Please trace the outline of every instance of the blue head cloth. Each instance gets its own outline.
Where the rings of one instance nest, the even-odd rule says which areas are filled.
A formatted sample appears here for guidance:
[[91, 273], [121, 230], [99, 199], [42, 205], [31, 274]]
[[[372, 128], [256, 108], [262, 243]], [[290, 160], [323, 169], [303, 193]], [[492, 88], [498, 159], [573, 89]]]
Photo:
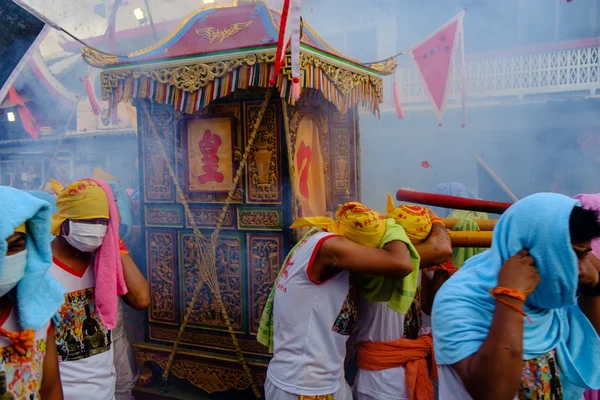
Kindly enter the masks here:
[[534, 259], [542, 281], [527, 300], [525, 310], [533, 322], [525, 321], [524, 334], [524, 360], [533, 359], [555, 349], [563, 385], [564, 399], [579, 399], [585, 388], [600, 389], [600, 376], [597, 372], [600, 359], [600, 340], [595, 330], [576, 304], [576, 295], [578, 283], [578, 261], [570, 240], [569, 223], [571, 213], [574, 207], [580, 205], [578, 201], [563, 195], [547, 193], [540, 193], [522, 199], [509, 208], [502, 216], [495, 227], [491, 249], [468, 260], [461, 269], [448, 280], [436, 294], [432, 315], [432, 324], [437, 362], [441, 365], [452, 365], [477, 352], [488, 335], [493, 317], [496, 302], [489, 290], [496, 287], [498, 274], [503, 263], [523, 249], [527, 249]]
[[35, 197], [39, 199], [47, 202], [50, 206], [51, 214], [55, 214], [58, 210], [56, 206], [56, 196], [41, 190], [35, 190], [34, 191], [30, 191], [26, 192], [28, 193]]
[[121, 221], [119, 234], [122, 239], [126, 239], [129, 234], [133, 223], [133, 205], [130, 197], [123, 186], [116, 182], [112, 181], [106, 182], [110, 186], [119, 211]]
[[0, 219], [0, 268], [3, 268], [8, 246], [7, 239], [12, 235], [17, 227], [26, 222], [26, 237], [27, 263], [24, 276], [17, 285], [16, 293], [17, 297], [16, 304], [21, 328], [37, 330], [41, 328], [53, 318], [65, 301], [65, 290], [62, 286], [48, 271], [52, 262], [50, 225], [51, 213], [49, 204], [25, 192], [10, 187], [0, 186], [0, 208], [2, 212]]
[[[477, 199], [477, 197], [471, 190], [461, 183], [455, 182], [451, 182], [449, 183], [443, 183], [436, 186], [435, 193], [438, 194], [454, 196], [473, 199]], [[445, 218], [450, 214], [452, 210], [447, 209], [438, 207], [434, 207], [434, 210], [440, 217]]]

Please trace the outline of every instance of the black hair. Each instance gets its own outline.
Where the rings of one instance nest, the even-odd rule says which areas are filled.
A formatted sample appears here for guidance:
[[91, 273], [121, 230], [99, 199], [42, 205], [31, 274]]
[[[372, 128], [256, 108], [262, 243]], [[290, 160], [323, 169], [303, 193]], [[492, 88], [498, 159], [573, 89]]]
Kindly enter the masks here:
[[578, 206], [575, 206], [570, 216], [570, 222], [569, 220], [571, 240], [574, 243], [586, 242], [594, 239], [600, 237], [600, 224], [598, 212], [594, 210], [588, 210]]

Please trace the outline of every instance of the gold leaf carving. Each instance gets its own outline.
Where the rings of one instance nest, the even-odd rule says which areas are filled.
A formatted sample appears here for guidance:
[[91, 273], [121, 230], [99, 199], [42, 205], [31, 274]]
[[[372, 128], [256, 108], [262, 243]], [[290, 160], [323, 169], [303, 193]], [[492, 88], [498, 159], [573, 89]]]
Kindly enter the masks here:
[[397, 66], [397, 60], [396, 58], [392, 58], [382, 63], [376, 63], [369, 65], [370, 68], [377, 71], [383, 75], [389, 75], [393, 74], [396, 70]]
[[[216, 248], [216, 267], [221, 295], [229, 314], [232, 326], [239, 330], [242, 326], [242, 297], [241, 262], [240, 257], [241, 247], [240, 238], [221, 237]], [[181, 244], [181, 266], [183, 277], [182, 289], [184, 296], [184, 308], [188, 308], [200, 275], [199, 266], [197, 262], [198, 254], [196, 237], [192, 234], [182, 234], [180, 238]], [[190, 314], [190, 326], [209, 326], [223, 328], [227, 327], [222, 317], [221, 310], [215, 298], [213, 293], [207, 285], [203, 285], [199, 294], [199, 298]]]
[[348, 123], [348, 114], [343, 114], [336, 111], [333, 114], [333, 119], [334, 123]]
[[[107, 100], [109, 96], [118, 86], [120, 81], [130, 78], [146, 77], [164, 84], [169, 84], [181, 90], [189, 92], [194, 92], [204, 87], [209, 83], [239, 68], [264, 63], [274, 63], [276, 56], [272, 53], [252, 53], [235, 59], [205, 63], [201, 62], [180, 66], [152, 68], [140, 68], [136, 67], [131, 69], [118, 71], [106, 71], [102, 73], [103, 98]], [[379, 102], [383, 102], [383, 83], [381, 78], [370, 74], [347, 69], [313, 54], [301, 53], [300, 62], [302, 67], [311, 65], [322, 70], [343, 95], [348, 95], [352, 90], [364, 85], [369, 85], [375, 93]], [[288, 55], [282, 71], [291, 79], [291, 67], [290, 56]], [[90, 58], [90, 65], [102, 67], [103, 59], [96, 60], [101, 63], [97, 65], [91, 62], [95, 60]]]
[[169, 233], [149, 232], [147, 238], [148, 265], [150, 273], [150, 283], [152, 296], [152, 300], [150, 308], [150, 316], [152, 320], [176, 322], [175, 285], [174, 262], [173, 239], [173, 235]]
[[[242, 370], [224, 366], [209, 365], [210, 361], [206, 362], [197, 361], [189, 359], [183, 359], [175, 358], [171, 370], [177, 378], [186, 380], [195, 386], [202, 389], [210, 394], [217, 392], [223, 392], [231, 389], [244, 390], [250, 386], [245, 374]], [[157, 364], [162, 370], [166, 369], [168, 361], [168, 355], [153, 353], [143, 350], [138, 350], [137, 357], [137, 361], [143, 366], [150, 362]], [[258, 383], [262, 385], [264, 381], [261, 373], [256, 373]]]
[[333, 133], [335, 146], [335, 188], [336, 192], [340, 191], [344, 192], [350, 189], [350, 169], [351, 163], [350, 156], [349, 129], [333, 129]]
[[[213, 333], [203, 333], [185, 330], [181, 338], [181, 343], [197, 347], [202, 347], [220, 350], [236, 350], [230, 335], [221, 335]], [[179, 333], [179, 329], [172, 327], [155, 326], [151, 324], [150, 329], [150, 339], [174, 343]], [[268, 354], [268, 349], [253, 338], [246, 339], [242, 337], [238, 337], [237, 339], [240, 346], [245, 353], [260, 354]]]
[[150, 208], [146, 208], [146, 225], [154, 225], [177, 226], [182, 224], [181, 217], [181, 211], [174, 209]]
[[280, 214], [276, 211], [265, 210], [257, 211], [240, 211], [238, 212], [240, 221], [239, 222], [240, 227], [246, 228], [263, 229], [267, 228], [276, 229], [280, 229], [281, 225]]
[[249, 267], [251, 272], [251, 299], [252, 303], [251, 318], [251, 333], [257, 333], [262, 313], [272, 289], [282, 263], [281, 254], [282, 241], [280, 236], [256, 235], [249, 235], [250, 263]]
[[232, 114], [236, 118], [240, 119], [240, 110], [241, 108], [239, 103], [227, 103], [225, 104], [211, 104], [195, 112], [194, 115], [202, 116], [206, 115], [221, 114]]
[[238, 33], [248, 27], [254, 21], [250, 20], [250, 21], [239, 23], [235, 23], [231, 25], [225, 30], [219, 30], [212, 27], [208, 28], [196, 28], [196, 34], [201, 37], [208, 40], [212, 44], [216, 39], [220, 43], [226, 39]]
[[[267, 108], [263, 117], [261, 125], [258, 132], [255, 144], [248, 159], [248, 183], [249, 185], [247, 197], [249, 202], [268, 202], [272, 203], [280, 201], [280, 178], [278, 140], [279, 133], [277, 129], [277, 118], [275, 105], [270, 104]], [[260, 105], [252, 105], [247, 107], [247, 117], [246, 121], [247, 131], [250, 131], [257, 121]]]
[[[173, 199], [173, 183], [167, 169], [166, 163], [162, 155], [160, 144], [150, 139], [147, 133], [149, 129], [147, 120], [144, 116], [142, 119], [142, 133], [144, 149], [144, 162], [145, 166], [144, 173], [145, 188], [147, 201], [168, 201]], [[166, 149], [168, 154], [172, 151], [173, 113], [163, 108], [154, 112], [152, 116], [163, 144]]]
[[[215, 227], [218, 221], [220, 215], [222, 211], [222, 208], [210, 208], [205, 207], [201, 208], [191, 208], [191, 212], [198, 227]], [[224, 217], [223, 224], [223, 228], [232, 228], [234, 223], [233, 218], [233, 209], [228, 209]], [[187, 223], [190, 227], [189, 221]]]
[[118, 64], [119, 61], [117, 56], [114, 56], [101, 53], [93, 49], [88, 47], [84, 47], [81, 51], [82, 51], [82, 56], [87, 63], [94, 66], [99, 67], [103, 67], [107, 65]]
[[205, 63], [198, 63], [187, 65], [170, 67], [154, 68], [135, 68], [118, 71], [106, 71], [102, 73], [101, 77], [103, 89], [103, 97], [105, 100], [109, 98], [109, 94], [118, 87], [118, 82], [129, 78], [137, 79], [141, 77], [145, 77], [156, 81], [163, 84], [169, 84], [181, 90], [189, 92], [194, 92], [204, 87], [217, 78], [222, 77], [231, 72], [241, 67], [246, 67], [262, 63], [274, 63], [275, 56], [262, 53], [251, 53], [244, 56], [230, 60]]

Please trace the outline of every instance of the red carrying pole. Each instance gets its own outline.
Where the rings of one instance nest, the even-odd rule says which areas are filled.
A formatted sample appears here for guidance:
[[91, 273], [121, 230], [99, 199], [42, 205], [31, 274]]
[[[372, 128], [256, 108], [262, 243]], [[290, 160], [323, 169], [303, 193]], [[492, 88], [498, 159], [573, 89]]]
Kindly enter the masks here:
[[453, 196], [419, 192], [404, 190], [398, 190], [395, 197], [399, 201], [439, 207], [451, 209], [456, 209], [483, 212], [497, 214], [501, 214], [512, 205], [512, 203], [500, 202], [465, 198]]

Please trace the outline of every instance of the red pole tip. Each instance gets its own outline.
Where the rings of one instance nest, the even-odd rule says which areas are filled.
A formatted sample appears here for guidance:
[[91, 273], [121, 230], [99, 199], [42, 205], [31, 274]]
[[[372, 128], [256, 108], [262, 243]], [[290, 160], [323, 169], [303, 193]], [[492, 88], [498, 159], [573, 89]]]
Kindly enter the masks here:
[[464, 123], [462, 125], [461, 123], [461, 128], [463, 128], [467, 125]]
[[438, 126], [441, 127], [442, 127], [442, 123], [439, 123]]

